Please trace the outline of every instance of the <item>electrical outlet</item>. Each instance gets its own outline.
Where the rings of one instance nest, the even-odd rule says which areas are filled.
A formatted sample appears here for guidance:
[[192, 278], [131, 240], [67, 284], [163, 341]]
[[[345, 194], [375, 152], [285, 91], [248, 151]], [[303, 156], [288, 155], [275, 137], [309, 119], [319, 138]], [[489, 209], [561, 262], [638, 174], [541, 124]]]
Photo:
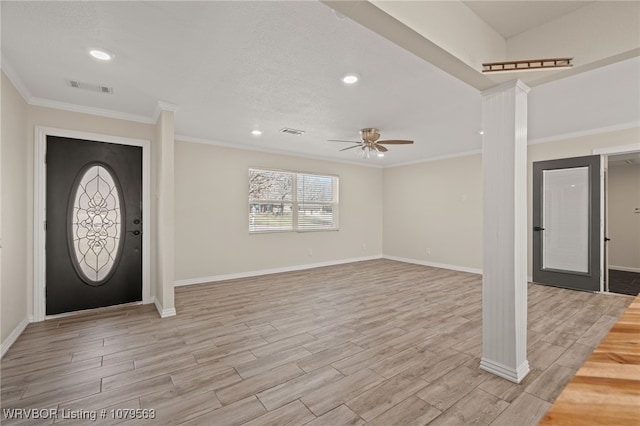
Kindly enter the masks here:
[[362, 248], [363, 251], [366, 251], [367, 249], [367, 244], [365, 243], [363, 243]]
[[310, 249], [308, 251], [308, 256], [313, 256], [313, 251], [314, 250]]
[[431, 254], [431, 250], [430, 248], [426, 248], [425, 252], [426, 256], [430, 256]]

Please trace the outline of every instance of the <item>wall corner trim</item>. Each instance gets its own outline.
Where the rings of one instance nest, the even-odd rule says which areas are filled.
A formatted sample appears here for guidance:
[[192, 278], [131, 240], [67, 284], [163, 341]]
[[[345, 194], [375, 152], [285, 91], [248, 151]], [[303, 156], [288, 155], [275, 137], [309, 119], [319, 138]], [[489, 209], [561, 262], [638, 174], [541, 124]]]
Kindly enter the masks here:
[[175, 316], [177, 315], [176, 308], [164, 309], [158, 299], [154, 297], [152, 297], [153, 302], [161, 318], [165, 318]]
[[1, 345], [1, 349], [0, 360], [20, 336], [24, 331], [28, 325], [31, 321], [27, 318], [23, 319], [5, 340]]

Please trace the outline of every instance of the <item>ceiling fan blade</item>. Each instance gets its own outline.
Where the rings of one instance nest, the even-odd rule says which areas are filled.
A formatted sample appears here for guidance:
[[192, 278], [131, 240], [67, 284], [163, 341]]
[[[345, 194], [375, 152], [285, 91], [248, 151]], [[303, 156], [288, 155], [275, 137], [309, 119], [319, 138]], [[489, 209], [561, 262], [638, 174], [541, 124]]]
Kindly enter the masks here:
[[353, 145], [353, 146], [342, 149], [339, 151], [344, 151], [355, 148], [363, 146], [360, 144], [356, 144], [358, 145]]
[[387, 148], [381, 145], [378, 145], [377, 143], [373, 145], [375, 149], [379, 152], [387, 152], [388, 150]]
[[352, 143], [360, 143], [360, 141], [355, 141], [339, 140], [327, 140], [330, 142], [335, 142]]
[[382, 141], [378, 141], [377, 144], [412, 144], [415, 142], [411, 140], [384, 140]]

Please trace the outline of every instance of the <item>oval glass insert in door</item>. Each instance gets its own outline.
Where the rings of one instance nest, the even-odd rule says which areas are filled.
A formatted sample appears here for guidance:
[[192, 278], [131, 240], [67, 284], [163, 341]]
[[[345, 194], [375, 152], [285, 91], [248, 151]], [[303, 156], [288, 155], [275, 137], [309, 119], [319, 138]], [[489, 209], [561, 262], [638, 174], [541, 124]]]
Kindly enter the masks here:
[[72, 262], [78, 276], [86, 283], [93, 286], [102, 285], [109, 279], [120, 259], [122, 244], [122, 223], [124, 205], [121, 200], [122, 193], [117, 177], [102, 163], [93, 163], [86, 166], [78, 175], [71, 192], [71, 202], [68, 209], [69, 223], [68, 240]]

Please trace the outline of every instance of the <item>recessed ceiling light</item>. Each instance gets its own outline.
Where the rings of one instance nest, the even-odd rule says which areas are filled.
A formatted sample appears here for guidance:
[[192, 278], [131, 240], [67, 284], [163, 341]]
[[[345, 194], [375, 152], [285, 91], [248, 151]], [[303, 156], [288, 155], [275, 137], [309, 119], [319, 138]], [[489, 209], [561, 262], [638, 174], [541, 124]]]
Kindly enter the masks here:
[[252, 135], [256, 136], [260, 136], [263, 132], [260, 130], [254, 129], [256, 130], [252, 130]]
[[478, 133], [480, 135], [484, 135], [484, 131], [483, 130], [479, 130]]
[[354, 83], [358, 82], [359, 78], [357, 75], [353, 74], [348, 74], [343, 77], [342, 78], [343, 83], [351, 85], [352, 84], [356, 84]]
[[382, 152], [378, 152], [377, 155], [377, 157], [384, 157], [385, 154]]
[[104, 49], [90, 49], [89, 54], [94, 58], [103, 61], [109, 61], [113, 59], [114, 55], [114, 54]]

